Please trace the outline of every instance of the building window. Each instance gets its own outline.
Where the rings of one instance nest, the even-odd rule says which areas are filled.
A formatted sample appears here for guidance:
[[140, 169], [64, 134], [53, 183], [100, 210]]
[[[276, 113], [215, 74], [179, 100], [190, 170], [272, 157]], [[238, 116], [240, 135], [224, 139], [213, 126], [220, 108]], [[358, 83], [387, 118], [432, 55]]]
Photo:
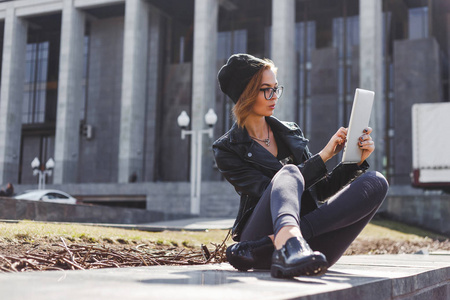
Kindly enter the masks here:
[[26, 54], [26, 73], [23, 99], [22, 120], [22, 124], [45, 123], [47, 78], [49, 54], [49, 42], [42, 42], [40, 43], [32, 43], [27, 45]]
[[428, 37], [428, 7], [419, 7], [417, 8], [413, 8], [409, 9], [409, 39], [419, 39]]

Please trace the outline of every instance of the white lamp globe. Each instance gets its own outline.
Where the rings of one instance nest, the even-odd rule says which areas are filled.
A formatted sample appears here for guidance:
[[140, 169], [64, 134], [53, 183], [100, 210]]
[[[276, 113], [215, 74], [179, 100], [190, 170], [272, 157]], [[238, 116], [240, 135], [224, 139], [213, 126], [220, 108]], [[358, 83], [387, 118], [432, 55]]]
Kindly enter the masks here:
[[190, 122], [190, 119], [187, 113], [183, 110], [180, 114], [177, 119], [177, 124], [178, 122], [179, 127], [183, 128], [187, 128]]
[[46, 169], [50, 170], [54, 168], [55, 164], [55, 163], [53, 159], [54, 158], [50, 158], [47, 162], [46, 165]]
[[210, 127], [213, 127], [217, 121], [217, 116], [213, 109], [209, 109], [206, 115], [205, 116], [205, 120], [206, 124]]
[[31, 163], [31, 167], [34, 169], [38, 169], [40, 166], [40, 162], [38, 158], [36, 156]]

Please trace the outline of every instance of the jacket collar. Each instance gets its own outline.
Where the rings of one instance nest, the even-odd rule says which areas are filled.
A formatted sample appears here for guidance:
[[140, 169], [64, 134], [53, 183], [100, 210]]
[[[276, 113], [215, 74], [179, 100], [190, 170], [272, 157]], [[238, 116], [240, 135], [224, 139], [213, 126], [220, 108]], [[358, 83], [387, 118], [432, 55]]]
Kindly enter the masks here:
[[[245, 127], [239, 127], [235, 122], [231, 128], [230, 135], [230, 143], [250, 143], [253, 141], [250, 137]], [[272, 116], [265, 118], [267, 122], [270, 126], [272, 130], [277, 132], [284, 133], [295, 132], [299, 128], [292, 126], [288, 123], [283, 123], [276, 118]]]

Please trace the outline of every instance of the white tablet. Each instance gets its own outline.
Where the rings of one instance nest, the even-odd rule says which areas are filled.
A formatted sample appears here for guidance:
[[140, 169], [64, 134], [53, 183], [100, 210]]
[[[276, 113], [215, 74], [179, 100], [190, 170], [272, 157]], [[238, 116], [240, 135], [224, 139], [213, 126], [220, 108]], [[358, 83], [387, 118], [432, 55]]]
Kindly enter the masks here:
[[358, 147], [359, 137], [363, 134], [363, 130], [368, 127], [374, 98], [374, 92], [372, 91], [361, 89], [356, 89], [351, 113], [349, 123], [347, 137], [347, 141], [344, 150], [342, 159], [342, 163], [359, 163], [361, 160], [362, 150]]

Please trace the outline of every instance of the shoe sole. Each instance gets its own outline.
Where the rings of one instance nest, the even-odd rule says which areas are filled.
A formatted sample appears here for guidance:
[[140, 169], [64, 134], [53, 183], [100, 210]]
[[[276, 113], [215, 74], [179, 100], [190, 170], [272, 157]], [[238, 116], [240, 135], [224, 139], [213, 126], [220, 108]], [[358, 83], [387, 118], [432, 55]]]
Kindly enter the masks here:
[[325, 274], [328, 268], [328, 264], [327, 261], [320, 257], [314, 257], [313, 260], [303, 263], [303, 264], [290, 267], [287, 268], [280, 265], [272, 264], [271, 269], [271, 273], [272, 277], [279, 278], [290, 278], [303, 275], [310, 276], [319, 276]]
[[237, 257], [232, 258], [233, 256], [231, 252], [231, 248], [229, 246], [226, 251], [226, 253], [227, 261], [236, 269], [240, 271], [247, 271], [253, 267], [252, 263], [247, 260], [240, 259]]

